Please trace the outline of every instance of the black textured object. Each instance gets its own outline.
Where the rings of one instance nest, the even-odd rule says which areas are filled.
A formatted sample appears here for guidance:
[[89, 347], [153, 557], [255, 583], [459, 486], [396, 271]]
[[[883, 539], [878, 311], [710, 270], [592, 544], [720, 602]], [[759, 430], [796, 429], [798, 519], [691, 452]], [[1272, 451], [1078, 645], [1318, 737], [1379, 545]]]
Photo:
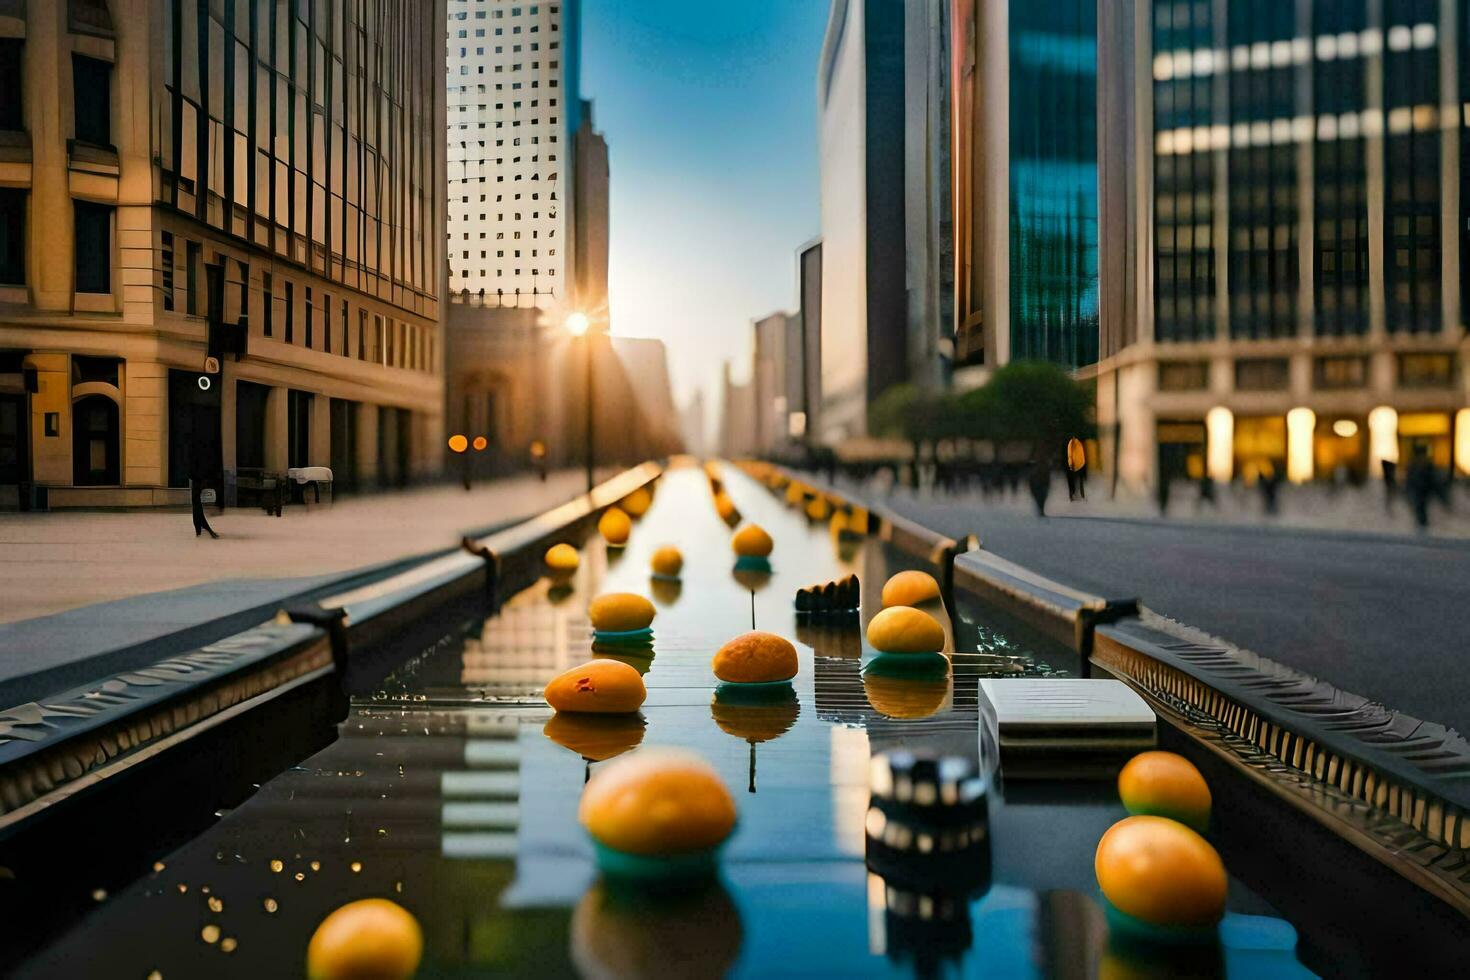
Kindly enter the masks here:
[[795, 602], [796, 610], [802, 613], [816, 613], [843, 612], [857, 609], [860, 604], [860, 583], [856, 574], [851, 574], [842, 579], [798, 589]]
[[986, 783], [977, 773], [972, 762], [960, 756], [924, 756], [900, 749], [882, 753], [871, 759], [869, 776], [870, 804], [865, 820], [867, 866], [893, 890], [931, 897], [966, 898], [988, 888], [991, 871]]

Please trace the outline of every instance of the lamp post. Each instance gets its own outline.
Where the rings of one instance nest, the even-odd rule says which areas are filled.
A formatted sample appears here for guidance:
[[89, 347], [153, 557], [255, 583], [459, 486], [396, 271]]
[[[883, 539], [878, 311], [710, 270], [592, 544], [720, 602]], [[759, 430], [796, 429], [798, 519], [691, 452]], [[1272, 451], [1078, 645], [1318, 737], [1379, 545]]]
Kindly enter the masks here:
[[457, 433], [448, 438], [448, 449], [461, 459], [461, 476], [465, 491], [471, 490], [471, 478], [467, 451], [469, 447], [469, 441], [465, 435]]
[[594, 390], [594, 370], [592, 348], [592, 337], [590, 331], [590, 321], [586, 314], [579, 312], [573, 312], [566, 318], [565, 325], [568, 332], [574, 339], [581, 338], [584, 348], [584, 356], [586, 387], [584, 407], [585, 413], [584, 426], [585, 448], [586, 488], [589, 493], [593, 490], [595, 484], [594, 467], [594, 427], [593, 412]]

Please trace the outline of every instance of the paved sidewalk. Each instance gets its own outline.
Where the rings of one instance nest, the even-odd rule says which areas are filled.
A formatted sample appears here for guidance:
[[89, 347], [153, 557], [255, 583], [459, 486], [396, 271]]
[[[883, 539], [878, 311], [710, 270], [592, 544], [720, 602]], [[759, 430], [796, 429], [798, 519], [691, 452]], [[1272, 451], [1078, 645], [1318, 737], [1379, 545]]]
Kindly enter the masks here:
[[[1401, 491], [1389, 507], [1381, 484], [1334, 492], [1320, 485], [1280, 487], [1276, 515], [1266, 515], [1260, 490], [1237, 485], [1219, 488], [1215, 505], [1200, 504], [1197, 484], [1175, 483], [1166, 513], [1161, 516], [1156, 499], [1122, 491], [1110, 500], [1107, 480], [1089, 479], [1086, 499], [1068, 500], [1065, 479], [1055, 478], [1046, 505], [1047, 517], [1138, 521], [1183, 527], [1200, 526], [1276, 528], [1470, 540], [1470, 479], [1456, 480], [1449, 511], [1436, 500], [1431, 505], [1428, 531], [1420, 531], [1414, 523], [1408, 502]], [[891, 497], [956, 507], [964, 506], [1015, 515], [1035, 515], [1035, 506], [1023, 482], [1017, 493], [982, 494], [976, 489], [951, 494], [922, 489], [917, 494], [906, 487], [885, 487], [875, 480], [863, 486], [843, 481], [844, 485], [874, 500]]]
[[143, 594], [227, 580], [271, 580], [316, 578], [456, 546], [462, 533], [527, 517], [570, 499], [586, 487], [580, 469], [552, 473], [544, 484], [533, 476], [519, 476], [480, 485], [467, 493], [458, 484], [355, 497], [332, 504], [288, 506], [280, 519], [254, 509], [228, 509], [217, 517], [210, 508], [209, 519], [221, 539], [195, 538], [188, 511], [0, 513], [0, 623], [9, 623]]

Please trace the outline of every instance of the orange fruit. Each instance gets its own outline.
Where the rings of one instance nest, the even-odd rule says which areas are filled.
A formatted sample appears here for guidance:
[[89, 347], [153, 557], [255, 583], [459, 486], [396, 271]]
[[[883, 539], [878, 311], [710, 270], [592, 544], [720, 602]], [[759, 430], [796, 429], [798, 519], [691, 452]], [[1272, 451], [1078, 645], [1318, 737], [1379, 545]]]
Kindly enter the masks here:
[[588, 613], [589, 620], [594, 629], [609, 632], [622, 632], [645, 629], [651, 624], [656, 612], [652, 603], [645, 597], [632, 593], [607, 593], [595, 598], [589, 606]]
[[656, 550], [651, 559], [651, 568], [654, 574], [672, 578], [676, 577], [681, 573], [683, 565], [683, 557], [679, 549], [671, 545], [665, 545]]
[[604, 713], [629, 713], [637, 711], [646, 698], [646, 689], [642, 677], [636, 668], [617, 660], [597, 659], [586, 663], [558, 675], [547, 684], [543, 694], [547, 703], [557, 711]]
[[1163, 751], [1148, 751], [1135, 756], [1123, 767], [1118, 778], [1119, 796], [1131, 815], [1151, 814], [1170, 818], [1202, 831], [1207, 827], [1212, 804], [1209, 787], [1196, 767], [1181, 755]]
[[641, 749], [609, 762], [592, 775], [583, 792], [578, 811], [579, 822], [604, 846], [624, 853], [647, 856], [684, 854], [709, 849], [723, 842], [733, 830], [736, 817], [734, 801], [717, 772], [699, 756], [681, 749]]
[[570, 544], [559, 543], [548, 549], [543, 559], [548, 568], [555, 572], [568, 572], [576, 570], [580, 561], [578, 553]]
[[893, 606], [880, 611], [869, 623], [866, 634], [869, 643], [877, 650], [887, 653], [937, 653], [944, 649], [946, 638], [943, 626], [932, 616], [921, 610], [906, 606]]
[[640, 518], [647, 512], [652, 502], [652, 495], [646, 487], [641, 487], [631, 492], [620, 504], [621, 508], [631, 517]]
[[940, 597], [939, 583], [928, 573], [916, 570], [899, 571], [884, 584], [881, 595], [883, 607], [900, 606], [915, 606]]
[[626, 543], [631, 532], [631, 521], [627, 514], [615, 505], [605, 510], [598, 523], [598, 531], [608, 544], [620, 546]]
[[758, 525], [748, 524], [735, 533], [732, 539], [732, 546], [736, 554], [742, 557], [768, 557], [773, 549], [773, 541], [770, 535]]
[[373, 898], [353, 902], [338, 908], [324, 919], [313, 934], [307, 950], [307, 975], [314, 980], [403, 980], [414, 975], [423, 953], [423, 932], [414, 916], [390, 900]]
[[1130, 816], [1113, 825], [1100, 839], [1095, 858], [1095, 873], [1102, 892], [1117, 910], [1144, 922], [1159, 926], [1199, 927], [1217, 923], [1223, 915], [1226, 899], [1227, 875], [1218, 853], [1202, 836], [1179, 822], [1156, 815]]
[[717, 651], [712, 662], [712, 668], [717, 678], [723, 681], [741, 683], [763, 683], [787, 680], [795, 676], [798, 669], [798, 658], [794, 646], [785, 638], [769, 632], [751, 631], [730, 640]]

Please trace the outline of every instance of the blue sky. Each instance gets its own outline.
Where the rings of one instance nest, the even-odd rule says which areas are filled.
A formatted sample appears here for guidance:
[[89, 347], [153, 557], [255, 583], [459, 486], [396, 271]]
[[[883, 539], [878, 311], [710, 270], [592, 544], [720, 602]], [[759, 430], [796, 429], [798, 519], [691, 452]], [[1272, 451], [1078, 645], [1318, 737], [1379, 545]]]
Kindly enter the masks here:
[[614, 333], [661, 338], [667, 344], [676, 397], [681, 407], [696, 387], [705, 387], [707, 417], [713, 420], [720, 363], [732, 358], [739, 378], [748, 374], [751, 319], [796, 304], [795, 249], [817, 233], [819, 223], [815, 75], [828, 6], [827, 0], [739, 0], [735, 2], [691, 2], [687, 0], [583, 0], [583, 96], [595, 100], [595, 123], [607, 138], [610, 153], [611, 233], [610, 306]]

